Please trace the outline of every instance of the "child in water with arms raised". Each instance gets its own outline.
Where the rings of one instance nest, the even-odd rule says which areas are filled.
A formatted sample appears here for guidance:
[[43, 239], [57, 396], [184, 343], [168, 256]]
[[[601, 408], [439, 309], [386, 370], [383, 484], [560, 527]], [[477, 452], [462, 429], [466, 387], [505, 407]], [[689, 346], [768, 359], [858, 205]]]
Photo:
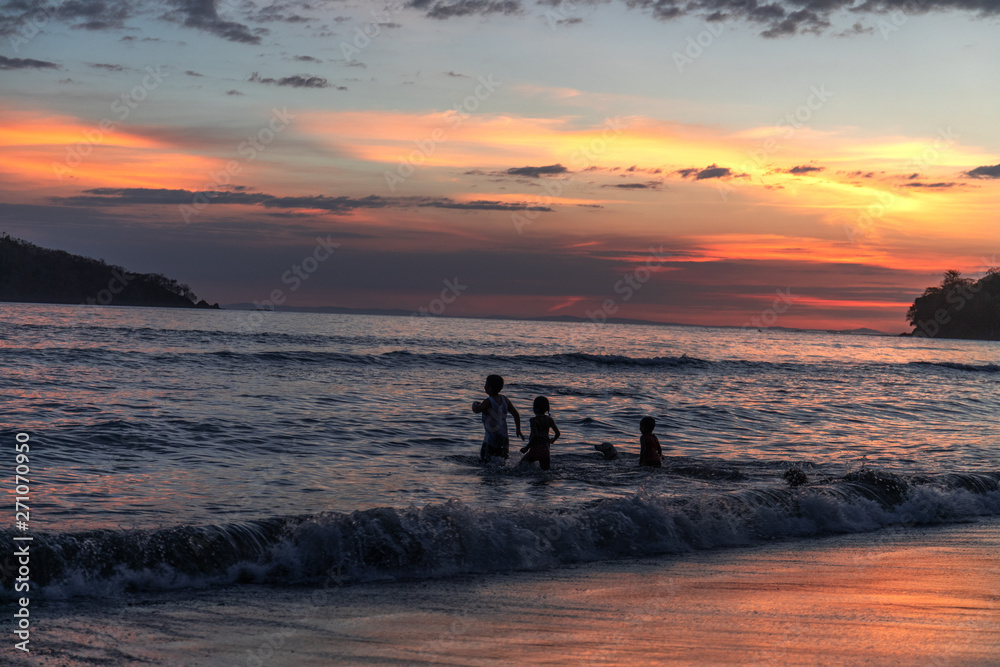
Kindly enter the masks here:
[[519, 438], [524, 439], [521, 429], [519, 413], [505, 396], [500, 393], [504, 385], [504, 379], [498, 375], [489, 375], [485, 380], [484, 390], [488, 395], [488, 400], [472, 402], [472, 409], [474, 413], [481, 414], [485, 432], [485, 436], [480, 452], [480, 462], [486, 462], [492, 457], [509, 458], [509, 442], [507, 422], [507, 415], [510, 414], [514, 419], [516, 433]]
[[[535, 416], [530, 419], [530, 434], [528, 444], [519, 451], [526, 453], [519, 463], [520, 465], [538, 461], [542, 470], [550, 470], [550, 447], [561, 435], [560, 431], [549, 414], [550, 407], [548, 399], [543, 396], [537, 396], [533, 403], [533, 411]], [[550, 440], [548, 434], [550, 427], [555, 435]]]

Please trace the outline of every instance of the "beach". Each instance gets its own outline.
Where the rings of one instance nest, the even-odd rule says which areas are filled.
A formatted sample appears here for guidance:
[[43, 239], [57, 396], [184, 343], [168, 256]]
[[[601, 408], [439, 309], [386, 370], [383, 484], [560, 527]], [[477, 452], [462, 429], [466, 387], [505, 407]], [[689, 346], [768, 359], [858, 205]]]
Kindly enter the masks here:
[[1000, 665], [1000, 522], [992, 519], [969, 524], [905, 528], [654, 558], [597, 562], [543, 572], [519, 572], [415, 581], [376, 582], [342, 586], [285, 588], [256, 586], [125, 596], [120, 605], [83, 601], [51, 602], [37, 609], [30, 658], [18, 658], [18, 664], [55, 665], [88, 664], [221, 665], [428, 664], [469, 665], [563, 664], [866, 665]]

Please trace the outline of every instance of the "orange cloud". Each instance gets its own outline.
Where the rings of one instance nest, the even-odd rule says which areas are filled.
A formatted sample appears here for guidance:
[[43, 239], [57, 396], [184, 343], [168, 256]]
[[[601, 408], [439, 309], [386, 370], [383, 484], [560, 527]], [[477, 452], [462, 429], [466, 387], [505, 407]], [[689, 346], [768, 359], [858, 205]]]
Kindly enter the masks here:
[[913, 302], [886, 301], [835, 299], [825, 299], [816, 297], [793, 295], [790, 301], [795, 306], [802, 305], [820, 308], [881, 309], [890, 309], [896, 314], [903, 313]]
[[601, 164], [703, 165], [738, 156], [735, 151], [707, 128], [691, 127], [639, 118], [610, 119], [603, 123], [585, 125], [573, 117], [535, 118], [485, 114], [467, 115], [449, 111], [440, 113], [418, 114], [398, 112], [341, 112], [300, 114], [299, 124], [309, 133], [357, 159], [395, 165], [406, 162], [417, 168], [422, 166], [505, 169], [514, 166], [553, 164], [559, 163], [574, 171]]
[[693, 257], [670, 258], [674, 261], [757, 260], [843, 264], [861, 264], [908, 271], [936, 271], [941, 262], [938, 256], [916, 255], [910, 250], [896, 254], [885, 249], [873, 246], [813, 238], [785, 236], [770, 234], [725, 234], [703, 237], [689, 237], [684, 240], [692, 244]]
[[21, 190], [39, 190], [52, 192], [97, 187], [203, 188], [212, 170], [224, 163], [184, 152], [165, 142], [148, 138], [111, 120], [90, 123], [65, 115], [29, 113], [17, 110], [3, 109], [8, 121], [0, 129], [0, 146], [6, 155], [0, 169]]

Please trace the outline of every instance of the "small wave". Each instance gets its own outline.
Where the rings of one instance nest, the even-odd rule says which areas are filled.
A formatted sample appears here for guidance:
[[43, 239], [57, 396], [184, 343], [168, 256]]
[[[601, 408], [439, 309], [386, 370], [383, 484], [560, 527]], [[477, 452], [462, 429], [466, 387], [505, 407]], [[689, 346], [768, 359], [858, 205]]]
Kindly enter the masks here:
[[[1000, 514], [1000, 474], [949, 474], [909, 479], [874, 471], [862, 471], [841, 479], [792, 488], [747, 489], [676, 499], [639, 494], [625, 498], [610, 498], [556, 511], [479, 509], [457, 501], [406, 509], [382, 507], [345, 514], [281, 517], [216, 526], [184, 526], [155, 530], [105, 530], [37, 535], [31, 545], [32, 585], [39, 585], [51, 597], [116, 595], [129, 590], [161, 590], [240, 583], [297, 584], [323, 582], [340, 584], [381, 579], [409, 579], [513, 570], [540, 570], [578, 562], [748, 545], [776, 539], [871, 531], [884, 527], [967, 521], [977, 516]], [[6, 572], [4, 591], [13, 591], [10, 571]], [[0, 531], [6, 541], [12, 531]]]
[[622, 355], [601, 355], [578, 352], [579, 353], [563, 353], [550, 356], [553, 360], [583, 362], [599, 365], [618, 365], [641, 366], [670, 367], [685, 366], [708, 366], [709, 362], [683, 354], [679, 356], [633, 357]]
[[1000, 365], [989, 363], [983, 365], [956, 363], [958, 362], [938, 362], [919, 361], [915, 362], [909, 362], [909, 365], [920, 366], [940, 367], [963, 371], [993, 373], [1000, 372]]

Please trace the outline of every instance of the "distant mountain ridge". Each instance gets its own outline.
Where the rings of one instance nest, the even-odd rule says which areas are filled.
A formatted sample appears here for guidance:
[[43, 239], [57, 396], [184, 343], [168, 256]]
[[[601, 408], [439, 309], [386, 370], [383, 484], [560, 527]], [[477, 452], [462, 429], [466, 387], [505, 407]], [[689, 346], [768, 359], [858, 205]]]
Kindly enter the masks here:
[[188, 286], [160, 274], [134, 274], [119, 266], [110, 265], [103, 261], [72, 254], [65, 251], [43, 248], [3, 233], [0, 237], [0, 301], [14, 302], [194, 308], [219, 308], [218, 304], [212, 305], [203, 300], [199, 301]]

